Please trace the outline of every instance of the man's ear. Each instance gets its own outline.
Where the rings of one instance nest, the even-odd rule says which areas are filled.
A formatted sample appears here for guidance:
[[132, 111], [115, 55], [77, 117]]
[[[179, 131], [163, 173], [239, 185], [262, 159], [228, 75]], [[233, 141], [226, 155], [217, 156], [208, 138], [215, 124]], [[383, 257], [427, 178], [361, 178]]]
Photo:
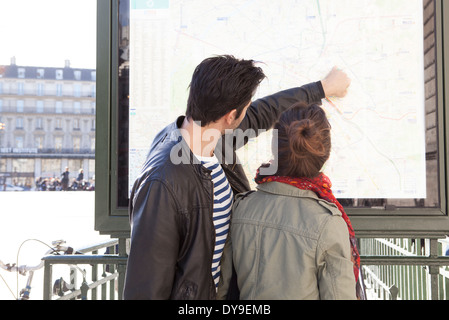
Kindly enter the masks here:
[[228, 126], [232, 125], [237, 118], [237, 109], [234, 109], [228, 113], [223, 117], [225, 121], [225, 122]]

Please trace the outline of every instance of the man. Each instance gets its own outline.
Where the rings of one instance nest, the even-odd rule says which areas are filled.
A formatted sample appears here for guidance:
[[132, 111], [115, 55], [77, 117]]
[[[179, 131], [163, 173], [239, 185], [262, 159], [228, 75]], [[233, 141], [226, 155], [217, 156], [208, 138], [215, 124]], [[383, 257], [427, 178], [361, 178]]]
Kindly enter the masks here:
[[194, 299], [203, 300], [216, 299], [222, 249], [229, 229], [230, 212], [234, 195], [251, 190], [242, 166], [238, 161], [235, 150], [244, 145], [241, 135], [249, 130], [257, 131], [271, 129], [281, 113], [296, 102], [319, 103], [326, 96], [345, 96], [350, 81], [343, 72], [334, 68], [324, 80], [277, 93], [251, 103], [254, 93], [265, 76], [262, 70], [254, 65], [253, 60], [239, 60], [231, 56], [219, 56], [206, 59], [197, 67], [192, 77], [186, 115], [164, 129], [155, 138], [141, 173], [133, 186], [130, 202], [131, 244], [124, 290], [124, 299]]
[[80, 170], [79, 168], [79, 173], [76, 179], [78, 189], [83, 190], [84, 190], [84, 184], [85, 186], [84, 179], [84, 175], [82, 167]]
[[67, 167], [65, 167], [65, 171], [61, 174], [62, 178], [61, 181], [62, 185], [62, 189], [63, 191], [67, 191], [68, 190], [69, 176], [70, 175], [69, 168]]

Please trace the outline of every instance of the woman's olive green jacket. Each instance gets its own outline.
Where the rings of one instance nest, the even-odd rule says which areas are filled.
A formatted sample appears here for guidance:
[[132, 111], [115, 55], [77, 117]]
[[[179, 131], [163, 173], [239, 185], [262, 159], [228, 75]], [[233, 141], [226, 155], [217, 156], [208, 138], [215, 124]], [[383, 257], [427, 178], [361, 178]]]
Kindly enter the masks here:
[[320, 199], [312, 191], [302, 190], [295, 187], [277, 182], [271, 182], [258, 186], [258, 191], [238, 195], [234, 204], [231, 228], [222, 263], [222, 274], [217, 298], [225, 298], [232, 271], [232, 261], [235, 268], [241, 300], [349, 300], [356, 299], [356, 285], [351, 258], [351, 251], [348, 228], [338, 208], [333, 204]]

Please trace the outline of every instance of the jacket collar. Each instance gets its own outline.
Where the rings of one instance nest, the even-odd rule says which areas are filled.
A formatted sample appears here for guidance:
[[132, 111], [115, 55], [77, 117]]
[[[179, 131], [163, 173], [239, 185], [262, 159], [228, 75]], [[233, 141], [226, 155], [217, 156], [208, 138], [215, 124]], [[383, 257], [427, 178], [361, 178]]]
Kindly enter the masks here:
[[204, 178], [210, 178], [211, 171], [202, 166], [200, 161], [194, 155], [187, 143], [183, 137], [181, 132], [181, 128], [185, 118], [185, 116], [180, 116], [176, 121], [167, 127], [167, 139], [173, 144], [178, 146], [177, 150], [182, 152], [182, 164], [190, 164], [194, 167], [198, 174]]
[[311, 198], [316, 200], [320, 200], [317, 195], [313, 191], [307, 190], [303, 190], [293, 186], [284, 183], [276, 182], [270, 182], [261, 184], [256, 187], [259, 190], [264, 192], [273, 194], [293, 197], [304, 198]]
[[286, 184], [278, 182], [269, 182], [267, 183], [261, 184], [256, 187], [258, 190], [264, 192], [277, 195], [300, 198], [307, 198], [316, 200], [318, 203], [327, 208], [335, 215], [341, 215], [340, 211], [336, 205], [325, 200], [319, 198], [313, 191], [309, 190], [303, 190], [291, 185]]

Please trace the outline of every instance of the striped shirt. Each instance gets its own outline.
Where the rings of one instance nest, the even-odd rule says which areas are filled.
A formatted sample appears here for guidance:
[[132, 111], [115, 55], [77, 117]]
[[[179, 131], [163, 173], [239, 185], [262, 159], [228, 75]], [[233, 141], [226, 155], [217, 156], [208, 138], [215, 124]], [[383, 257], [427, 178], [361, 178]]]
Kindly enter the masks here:
[[230, 222], [233, 199], [233, 192], [222, 168], [216, 156], [212, 157], [198, 157], [204, 167], [211, 171], [212, 179], [214, 190], [213, 221], [215, 228], [216, 237], [212, 265], [212, 275], [217, 288], [220, 277], [220, 263], [230, 226]]

